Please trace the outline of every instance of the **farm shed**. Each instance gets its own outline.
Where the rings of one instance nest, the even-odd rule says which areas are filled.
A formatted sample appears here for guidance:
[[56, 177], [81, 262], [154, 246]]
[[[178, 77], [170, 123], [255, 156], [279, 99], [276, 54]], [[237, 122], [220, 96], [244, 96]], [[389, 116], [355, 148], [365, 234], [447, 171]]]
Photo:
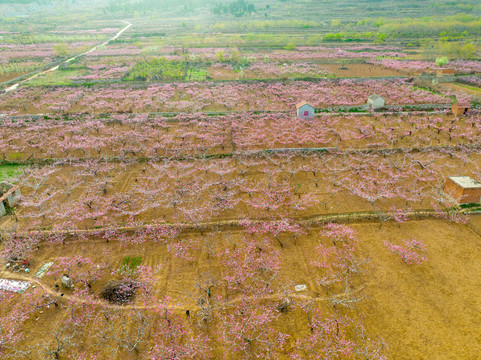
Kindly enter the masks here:
[[368, 107], [375, 110], [381, 108], [383, 108], [385, 105], [385, 99], [380, 96], [376, 95], [377, 94], [373, 94], [368, 97], [368, 101], [367, 103]]
[[455, 74], [455, 70], [451, 68], [439, 68], [437, 69], [436, 70], [436, 75], [439, 77], [450, 76], [454, 76]]
[[452, 109], [453, 114], [457, 116], [463, 115], [468, 113], [470, 109], [470, 104], [466, 102], [462, 102], [464, 103], [457, 103], [453, 104]]
[[18, 204], [19, 198], [21, 195], [19, 187], [5, 182], [0, 182], [0, 216], [6, 215], [6, 208], [13, 208]]
[[305, 101], [301, 102], [296, 105], [297, 111], [297, 117], [302, 119], [313, 118], [314, 116], [314, 107]]
[[476, 203], [480, 203], [481, 197], [481, 184], [468, 176], [452, 176], [447, 179], [445, 184], [444, 191], [460, 204]]

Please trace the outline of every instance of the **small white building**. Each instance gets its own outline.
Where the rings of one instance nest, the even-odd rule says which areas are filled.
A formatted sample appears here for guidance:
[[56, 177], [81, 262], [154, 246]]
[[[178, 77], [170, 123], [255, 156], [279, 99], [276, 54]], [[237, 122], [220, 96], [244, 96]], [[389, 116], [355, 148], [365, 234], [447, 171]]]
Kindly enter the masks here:
[[306, 119], [313, 118], [314, 116], [314, 107], [310, 104], [305, 101], [302, 101], [296, 105], [297, 111], [297, 117], [302, 119]]
[[376, 95], [377, 94], [373, 94], [368, 97], [368, 101], [367, 103], [368, 107], [374, 110], [382, 108], [385, 106], [385, 99], [380, 96]]
[[65, 287], [69, 289], [73, 288], [73, 282], [71, 278], [68, 275], [64, 274], [61, 278], [61, 284]]

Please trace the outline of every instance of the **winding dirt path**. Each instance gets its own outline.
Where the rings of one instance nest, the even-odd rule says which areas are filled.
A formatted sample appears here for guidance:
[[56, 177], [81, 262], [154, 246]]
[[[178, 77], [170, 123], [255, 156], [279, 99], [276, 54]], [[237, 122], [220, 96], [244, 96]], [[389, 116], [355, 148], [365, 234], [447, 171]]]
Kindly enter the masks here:
[[40, 72], [9, 87], [4, 90], [4, 93], [8, 93], [17, 89], [20, 85], [37, 77], [43, 74], [54, 71], [58, 69], [60, 65], [71, 62], [77, 58], [88, 54], [98, 49], [99, 47], [107, 45], [111, 41], [116, 39], [125, 31], [133, 25], [127, 21], [121, 21], [127, 24], [126, 26], [116, 33], [116, 35], [104, 42], [96, 46], [85, 52], [70, 58], [55, 66], [51, 68], [44, 71]]
[[[26, 276], [5, 271], [0, 271], [0, 278], [10, 280], [15, 280], [26, 281], [38, 286], [42, 289], [44, 293], [50, 295], [52, 300], [66, 300], [78, 304], [85, 304], [102, 307], [102, 308], [118, 310], [131, 310], [129, 309], [144, 310], [154, 309], [158, 307], [154, 305], [115, 305], [99, 300], [86, 299], [73, 295], [66, 294], [60, 295], [61, 293], [54, 290], [39, 279], [32, 276]], [[222, 303], [225, 306], [231, 306], [246, 300], [274, 300], [281, 301], [288, 297], [295, 300], [315, 302], [323, 302], [330, 301], [334, 299], [340, 299], [346, 294], [341, 294], [328, 297], [314, 297], [307, 295], [291, 293], [286, 295], [285, 293], [276, 293], [261, 297], [254, 296], [238, 298]], [[177, 311], [194, 311], [201, 310], [199, 306], [192, 304], [188, 305], [179, 305], [169, 304], [169, 307]], [[351, 296], [357, 294], [366, 288], [367, 284], [350, 292]]]

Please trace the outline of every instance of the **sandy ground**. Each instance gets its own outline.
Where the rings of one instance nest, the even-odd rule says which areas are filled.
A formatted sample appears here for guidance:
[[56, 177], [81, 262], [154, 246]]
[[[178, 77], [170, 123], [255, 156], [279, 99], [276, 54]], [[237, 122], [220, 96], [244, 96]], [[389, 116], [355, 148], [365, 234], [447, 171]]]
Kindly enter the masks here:
[[440, 87], [441, 86], [452, 91], [461, 92], [481, 98], [481, 89], [477, 90], [469, 88], [459, 84], [453, 83], [440, 83]]
[[0, 83], [13, 79], [21, 76], [25, 74], [23, 73], [10, 73], [8, 74], [0, 75]]
[[[465, 226], [438, 220], [409, 221], [404, 224], [386, 223], [380, 228], [378, 223], [360, 223], [350, 225], [358, 234], [360, 240], [357, 255], [363, 259], [369, 259], [362, 274], [356, 275], [353, 283], [355, 293], [364, 299], [355, 304], [355, 311], [362, 314], [371, 337], [382, 337], [388, 345], [386, 353], [391, 359], [475, 359], [481, 350], [479, 335], [479, 324], [481, 320], [481, 301], [477, 296], [481, 281], [481, 237]], [[162, 269], [155, 279], [155, 297], [170, 297], [179, 313], [196, 308], [186, 293], [194, 288], [196, 279], [208, 270], [221, 277], [225, 270], [214, 253], [209, 255], [205, 247], [198, 248], [191, 261], [180, 260], [168, 252], [165, 245], [148, 242], [138, 245], [122, 245], [115, 241], [108, 242], [92, 240], [84, 242], [76, 242], [65, 245], [42, 245], [35, 255], [31, 269], [33, 275], [44, 262], [55, 261], [58, 256], [86, 255], [96, 262], [107, 262], [109, 269], [118, 268], [124, 256], [141, 256], [144, 265], [160, 265]], [[283, 248], [277, 247], [280, 251], [281, 271], [274, 286], [278, 293], [285, 284], [307, 284], [307, 291], [300, 293], [291, 292], [297, 300], [312, 299], [323, 312], [330, 313], [334, 310], [326, 299], [326, 293], [317, 283], [319, 270], [311, 266], [319, 239], [319, 229], [314, 228], [306, 235], [297, 237], [295, 241], [286, 241]], [[385, 239], [395, 243], [411, 238], [415, 238], [425, 243], [427, 261], [421, 265], [406, 265], [399, 256], [388, 251], [383, 244]], [[45, 328], [53, 326], [63, 315], [63, 311], [53, 308], [36, 314], [39, 320], [29, 323], [25, 330], [29, 338], [41, 335]], [[292, 336], [286, 347], [290, 347], [305, 327], [305, 316], [294, 310], [282, 316], [278, 325]], [[215, 252], [231, 247], [230, 243], [222, 239], [239, 237], [239, 231], [228, 231], [213, 235], [216, 242]], [[97, 294], [111, 276], [106, 276], [91, 288]], [[41, 280], [44, 286], [53, 290], [54, 279], [48, 276]], [[214, 290], [227, 296], [227, 290], [221, 286]], [[202, 235], [189, 233], [185, 237], [201, 239]], [[338, 313], [348, 315], [353, 311], [340, 308]], [[472, 221], [479, 224], [481, 217], [477, 216]], [[215, 352], [222, 351], [217, 343]], [[110, 252], [108, 257], [103, 256], [104, 252]], [[235, 303], [235, 296], [229, 298]]]

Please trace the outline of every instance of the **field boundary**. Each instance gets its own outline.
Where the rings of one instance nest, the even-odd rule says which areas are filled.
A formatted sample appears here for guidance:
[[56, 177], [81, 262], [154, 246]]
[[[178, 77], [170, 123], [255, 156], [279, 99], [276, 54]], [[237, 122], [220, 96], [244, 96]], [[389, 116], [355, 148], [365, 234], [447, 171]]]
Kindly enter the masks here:
[[[337, 116], [348, 115], [372, 116], [379, 115], [385, 115], [430, 114], [437, 114], [447, 110], [451, 109], [451, 104], [418, 104], [412, 105], [403, 104], [399, 105], [386, 105], [382, 111], [368, 111], [365, 105], [343, 106], [331, 106], [323, 108], [315, 108], [315, 115], [333, 115]], [[180, 115], [217, 116], [223, 116], [239, 114], [240, 115], [251, 114], [255, 115], [264, 114], [290, 114], [295, 115], [295, 109], [288, 110], [250, 110], [246, 111], [240, 110], [212, 111], [184, 112], [167, 112], [111, 113], [99, 113], [95, 114], [97, 120], [109, 120], [111, 115], [125, 115], [138, 116], [147, 114], [150, 116], [174, 117]], [[0, 127], [2, 123], [1, 118], [16, 119], [20, 119], [28, 117], [32, 120], [52, 120], [59, 121], [63, 119], [65, 122], [75, 117], [87, 116], [88, 113], [59, 114], [53, 113], [28, 114], [18, 115], [0, 114]], [[166, 119], [165, 122], [177, 122], [180, 120], [174, 119]], [[479, 110], [475, 104], [470, 111]]]
[[[41, 159], [19, 160], [0, 160], [0, 165], [37, 165], [41, 166], [52, 165], [70, 165], [83, 163], [94, 160], [104, 163], [144, 163], [153, 161], [158, 162], [168, 159], [172, 161], [188, 161], [206, 159], [213, 159], [232, 158], [239, 155], [244, 156], [258, 156], [264, 154], [273, 154], [294, 152], [301, 153], [324, 153], [328, 155], [370, 154], [386, 155], [400, 153], [447, 151], [476, 150], [481, 150], [481, 143], [476, 143], [467, 145], [441, 145], [435, 146], [413, 147], [379, 148], [349, 149], [341, 149], [334, 147], [306, 148], [273, 148], [257, 150], [234, 151], [225, 153], [220, 153], [204, 155], [192, 155], [168, 156], [128, 158], [114, 157], [84, 158], [60, 159]], [[232, 147], [235, 148], [235, 142]]]
[[[242, 219], [236, 219], [194, 223], [177, 223], [147, 224], [135, 226], [121, 226], [90, 229], [58, 230], [39, 230], [19, 232], [14, 234], [21, 237], [38, 234], [49, 235], [64, 235], [72, 237], [76, 235], [82, 235], [99, 236], [107, 232], [130, 233], [143, 229], [150, 229], [165, 228], [178, 229], [184, 232], [234, 229], [243, 229], [241, 222], [248, 220], [251, 224], [269, 223], [277, 221], [280, 219], [264, 219], [260, 218], [252, 219]], [[374, 222], [381, 221], [381, 225], [386, 222], [391, 222], [395, 220], [387, 213], [372, 211], [366, 211], [364, 212], [338, 213], [319, 215], [313, 215], [302, 218], [293, 218], [291, 219], [302, 225], [314, 227], [329, 223], [355, 223]], [[434, 219], [445, 220], [450, 211], [452, 214], [475, 215], [481, 214], [481, 210], [445, 210], [441, 213], [432, 209], [414, 210], [406, 213], [406, 220], [417, 220]]]

